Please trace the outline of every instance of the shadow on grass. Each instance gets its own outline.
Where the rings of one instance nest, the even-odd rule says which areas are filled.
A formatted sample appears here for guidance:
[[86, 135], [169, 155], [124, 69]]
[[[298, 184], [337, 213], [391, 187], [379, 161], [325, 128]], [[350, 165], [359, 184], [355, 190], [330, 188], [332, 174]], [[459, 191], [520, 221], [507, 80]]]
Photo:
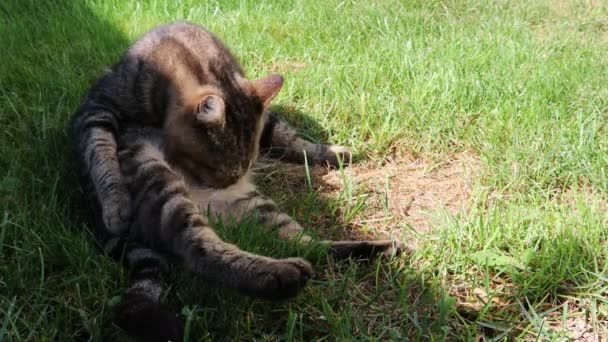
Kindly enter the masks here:
[[[67, 134], [67, 124], [82, 95], [104, 68], [117, 60], [129, 43], [127, 38], [112, 24], [91, 11], [84, 2], [64, 0], [54, 1], [11, 0], [0, 3], [0, 45], [6, 51], [0, 66], [0, 122], [3, 128], [0, 132], [0, 193], [4, 199], [0, 205], [8, 223], [2, 226], [6, 247], [2, 249], [2, 278], [10, 295], [2, 295], [1, 309], [9, 327], [5, 337], [19, 340], [29, 336], [60, 340], [117, 340], [125, 337], [110, 324], [108, 300], [120, 293], [119, 284], [126, 285], [124, 273], [96, 250], [90, 234], [81, 229], [89, 216], [78, 192], [77, 178], [72, 166], [70, 141]], [[241, 243], [245, 249], [278, 257], [293, 255], [295, 251], [316, 261], [319, 276], [312, 281], [305, 294], [292, 302], [273, 304], [245, 298], [234, 293], [211, 287], [178, 270], [173, 273], [178, 283], [168, 291], [166, 300], [190, 317], [192, 336], [233, 339], [258, 337], [276, 339], [291, 338], [304, 339], [336, 336], [346, 338], [356, 336], [356, 331], [378, 321], [366, 334], [386, 338], [439, 336], [449, 312], [449, 302], [435, 300], [441, 297], [407, 266], [394, 265], [335, 263], [304, 249], [288, 245], [264, 234], [247, 235], [255, 225], [246, 223], [237, 229], [220, 229], [228, 240]], [[326, 140], [325, 130], [311, 117], [283, 105], [282, 114], [315, 141]], [[307, 195], [303, 202], [310, 210], [335, 212], [336, 207], [321, 198]], [[391, 307], [383, 311], [376, 310], [378, 303]], [[387, 316], [379, 321], [377, 312]]]
[[87, 340], [91, 338], [98, 340], [110, 329], [106, 303], [115, 290], [117, 275], [107, 272], [114, 269], [96, 250], [89, 234], [83, 229], [85, 213], [72, 164], [71, 144], [68, 135], [68, 121], [89, 84], [106, 66], [114, 61], [129, 42], [115, 26], [93, 13], [83, 0], [40, 1], [34, 0], [9, 0], [0, 2], [0, 46], [3, 50], [0, 59], [0, 200], [0, 210], [4, 218], [2, 227], [1, 267], [0, 313], [4, 327], [0, 333], [0, 340]]
[[[3, 127], [9, 127], [0, 133], [2, 156], [0, 160], [0, 170], [7, 170], [7, 175], [23, 180], [17, 182], [25, 192], [54, 192], [62, 199], [67, 199], [77, 187], [72, 165], [71, 142], [68, 136], [68, 120], [78, 104], [86, 89], [105, 67], [114, 62], [128, 45], [128, 41], [113, 25], [94, 14], [83, 1], [73, 0], [45, 1], [27, 0], [12, 0], [0, 3], [0, 45], [5, 51], [0, 68], [0, 105], [3, 110], [1, 121]], [[34, 184], [40, 184], [33, 187], [27, 187]]]
[[[312, 262], [315, 268], [315, 277], [299, 297], [291, 301], [274, 304], [241, 296], [233, 292], [214, 288], [198, 280], [192, 281], [191, 276], [178, 273], [174, 275], [179, 288], [175, 290], [180, 301], [172, 301], [173, 306], [185, 305], [183, 313], [192, 328], [187, 333], [194, 341], [205, 337], [213, 340], [226, 338], [225, 332], [229, 331], [231, 339], [315, 340], [326, 339], [349, 340], [372, 338], [381, 340], [442, 339], [451, 336], [474, 338], [476, 331], [468, 332], [449, 330], [455, 300], [447, 295], [441, 287], [420, 276], [416, 271], [415, 262], [406, 257], [391, 260], [353, 261], [335, 261], [322, 251], [280, 240], [276, 234], [270, 234], [253, 219], [238, 225], [215, 225], [220, 236], [248, 251], [278, 258], [301, 256]], [[347, 240], [362, 239], [362, 234], [354, 233], [357, 228], [342, 221], [340, 211], [344, 206], [330, 196], [314, 189], [333, 186], [323, 181], [323, 167], [314, 167], [308, 179], [303, 165], [277, 163], [270, 160], [269, 166], [263, 166], [258, 176], [258, 183], [262, 192], [271, 196], [307, 229], [307, 233], [320, 239]], [[322, 128], [307, 115], [286, 106], [276, 106], [282, 110], [279, 114], [288, 118], [292, 125], [308, 132], [312, 129], [313, 141], [326, 141]]]

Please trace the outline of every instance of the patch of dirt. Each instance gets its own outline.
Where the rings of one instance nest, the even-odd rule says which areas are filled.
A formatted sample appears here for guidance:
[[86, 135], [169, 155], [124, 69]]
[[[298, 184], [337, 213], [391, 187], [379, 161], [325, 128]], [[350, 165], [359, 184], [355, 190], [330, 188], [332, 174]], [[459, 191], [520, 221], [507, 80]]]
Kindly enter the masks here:
[[587, 342], [606, 341], [607, 337], [606, 332], [606, 322], [597, 319], [594, 315], [595, 310], [587, 306], [590, 304], [572, 299], [565, 302], [563, 305], [568, 305], [568, 317], [563, 321], [563, 310], [558, 310], [550, 314], [543, 318], [546, 326], [556, 332], [560, 332], [570, 340], [575, 341]]
[[[376, 227], [388, 231], [393, 224], [400, 226], [407, 224], [417, 231], [428, 232], [434, 224], [433, 219], [438, 210], [444, 210], [451, 214], [455, 214], [464, 207], [466, 202], [470, 196], [473, 178], [479, 168], [479, 161], [468, 155], [460, 155], [438, 163], [433, 163], [428, 160], [420, 159], [410, 160], [406, 159], [390, 160], [380, 168], [365, 164], [357, 165], [348, 170], [352, 175], [354, 182], [361, 185], [370, 196], [367, 201], [367, 209], [352, 223], [361, 226], [368, 225], [377, 219]], [[323, 178], [330, 184], [340, 184], [340, 174], [336, 172], [331, 172]], [[392, 216], [392, 220], [387, 220], [384, 224], [380, 224], [384, 219]]]
[[606, 197], [590, 186], [581, 186], [575, 190], [569, 188], [562, 192], [556, 194], [553, 199], [557, 203], [566, 205], [571, 208], [574, 213], [578, 213], [581, 206], [588, 208], [595, 208], [600, 213], [604, 213], [608, 212], [608, 201]]
[[[439, 211], [455, 214], [464, 209], [471, 193], [473, 181], [481, 166], [479, 159], [469, 154], [459, 154], [438, 162], [429, 159], [401, 157], [387, 160], [381, 165], [370, 160], [354, 164], [344, 169], [344, 175], [338, 170], [332, 170], [322, 167], [311, 168], [310, 176], [313, 189], [324, 199], [339, 202], [338, 219], [348, 227], [348, 237], [363, 239], [373, 237], [401, 236], [401, 231], [409, 226], [413, 231], [427, 233], [437, 224], [435, 220]], [[308, 186], [304, 166], [284, 164], [275, 168], [271, 176], [271, 192], [300, 192]], [[357, 202], [364, 204], [357, 209]], [[325, 219], [320, 216], [319, 221]]]
[[597, 333], [598, 329], [595, 328], [585, 317], [579, 316], [574, 317], [570, 316], [565, 321], [563, 325], [561, 321], [555, 321], [552, 325], [549, 321], [548, 323], [554, 330], [559, 331], [564, 331], [568, 338], [575, 341], [584, 342], [592, 342], [601, 341], [605, 340], [605, 336], [599, 335]]
[[550, 1], [540, 5], [536, 10], [540, 12], [540, 18], [531, 24], [535, 30], [538, 38], [542, 41], [548, 41], [556, 39], [563, 39], [564, 33], [570, 33], [579, 38], [581, 41], [596, 37], [599, 43], [606, 43], [608, 40], [608, 22], [605, 17], [597, 14], [606, 10], [605, 4], [599, 0], [579, 1], [557, 0], [559, 1]]

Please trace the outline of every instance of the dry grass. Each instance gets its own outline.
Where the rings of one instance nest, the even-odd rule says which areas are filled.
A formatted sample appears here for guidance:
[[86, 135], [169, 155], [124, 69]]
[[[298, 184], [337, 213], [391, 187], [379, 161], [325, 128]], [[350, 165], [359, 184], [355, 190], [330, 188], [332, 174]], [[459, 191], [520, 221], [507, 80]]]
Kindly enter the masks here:
[[[435, 225], [438, 212], [454, 215], [459, 212], [466, 211], [467, 202], [471, 194], [474, 177], [480, 172], [480, 160], [472, 154], [461, 153], [439, 161], [423, 158], [415, 158], [407, 156], [388, 159], [380, 165], [372, 161], [366, 161], [346, 167], [343, 173], [339, 170], [317, 166], [310, 169], [313, 190], [325, 201], [348, 202], [344, 194], [348, 187], [354, 188], [352, 201], [359, 199], [365, 202], [353, 217], [347, 218], [345, 214], [348, 204], [344, 203], [338, 211], [339, 216], [335, 218], [327, 217], [329, 211], [321, 210], [313, 222], [319, 223], [323, 226], [336, 219], [346, 228], [340, 237], [354, 239], [385, 238], [393, 236], [402, 236], [410, 232], [429, 233]], [[306, 189], [307, 183], [305, 168], [299, 165], [277, 164], [268, 177], [269, 194], [285, 193], [285, 198], [298, 200], [297, 194]], [[408, 240], [415, 243], [417, 234], [409, 234]]]

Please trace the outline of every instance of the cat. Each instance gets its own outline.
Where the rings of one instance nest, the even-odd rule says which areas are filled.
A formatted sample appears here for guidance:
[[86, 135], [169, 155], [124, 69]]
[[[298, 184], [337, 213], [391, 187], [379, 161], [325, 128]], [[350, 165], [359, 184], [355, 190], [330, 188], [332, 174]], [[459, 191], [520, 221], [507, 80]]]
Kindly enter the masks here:
[[[306, 158], [313, 163], [335, 165], [352, 158], [349, 149], [340, 146], [317, 144], [307, 141], [269, 109], [270, 103], [282, 87], [283, 77], [275, 74], [256, 81], [248, 80], [234, 57], [218, 38], [201, 26], [181, 22], [158, 26], [145, 34], [130, 47], [119, 62], [104, 73], [87, 92], [71, 123], [71, 132], [80, 169], [82, 187], [91, 205], [96, 237], [107, 254], [124, 260], [129, 269], [130, 283], [115, 310], [115, 320], [129, 335], [142, 340], [181, 341], [182, 325], [177, 315], [161, 306], [159, 300], [163, 276], [170, 268], [166, 256], [174, 256], [200, 277], [216, 285], [237, 290], [246, 295], [271, 299], [285, 299], [297, 295], [314, 273], [311, 264], [302, 258], [275, 259], [246, 252], [218, 238], [204, 212], [237, 220], [254, 214], [263, 226], [277, 230], [279, 237], [309, 243], [311, 239], [294, 219], [282, 212], [272, 200], [258, 192], [252, 180], [251, 171], [261, 153], [266, 153], [278, 159], [301, 163]], [[338, 258], [392, 255], [402, 252], [400, 245], [392, 241], [323, 241], [329, 253]]]

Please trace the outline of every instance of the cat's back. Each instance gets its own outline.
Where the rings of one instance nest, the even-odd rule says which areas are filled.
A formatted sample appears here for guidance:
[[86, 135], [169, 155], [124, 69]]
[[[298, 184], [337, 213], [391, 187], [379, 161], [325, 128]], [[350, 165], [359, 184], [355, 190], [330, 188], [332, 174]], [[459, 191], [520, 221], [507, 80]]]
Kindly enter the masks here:
[[202, 75], [214, 72], [213, 68], [227, 69], [235, 69], [235, 71], [241, 71], [235, 59], [227, 48], [210, 32], [201, 26], [183, 22], [178, 22], [158, 26], [145, 34], [130, 47], [125, 55], [125, 60], [133, 60], [146, 63], [162, 72], [166, 72], [168, 76], [180, 71], [174, 69], [179, 67], [184, 68], [191, 73]]
[[216, 48], [213, 35], [203, 27], [189, 23], [177, 22], [157, 26], [140, 37], [128, 50], [125, 57], [148, 59], [156, 54], [160, 49], [163, 53], [167, 54], [171, 53], [170, 45], [176, 46], [181, 45], [184, 49], [196, 50], [201, 57], [208, 53], [212, 54]]

